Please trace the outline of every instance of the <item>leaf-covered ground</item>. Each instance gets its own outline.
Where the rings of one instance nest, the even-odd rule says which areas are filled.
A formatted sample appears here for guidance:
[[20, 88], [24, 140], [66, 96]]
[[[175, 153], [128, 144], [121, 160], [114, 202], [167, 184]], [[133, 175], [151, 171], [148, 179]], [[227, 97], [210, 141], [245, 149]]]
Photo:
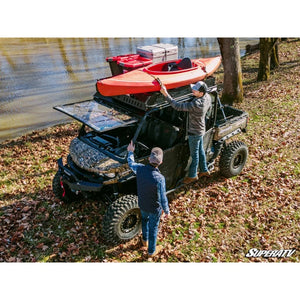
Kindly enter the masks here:
[[[221, 178], [217, 166], [212, 178], [201, 180], [170, 195], [171, 218], [161, 223], [158, 243], [163, 245], [163, 251], [152, 261], [163, 262], [245, 262], [250, 261], [299, 262], [300, 222], [300, 113], [300, 41], [291, 39], [279, 45], [280, 59], [280, 67], [273, 72], [269, 82], [256, 82], [259, 53], [252, 54], [242, 59], [244, 83], [244, 102], [237, 106], [247, 111], [250, 116], [247, 134], [239, 135], [238, 139], [243, 141], [249, 146], [249, 159], [241, 175], [230, 179]], [[51, 186], [53, 177], [57, 170], [56, 160], [62, 156], [66, 158], [70, 141], [76, 136], [79, 124], [73, 123], [51, 128], [37, 132], [0, 144], [0, 262], [71, 262], [75, 261], [100, 262], [139, 262], [146, 261], [146, 251], [139, 248], [138, 238], [113, 248], [105, 243], [101, 235], [102, 216], [106, 208], [102, 201], [90, 200], [65, 205], [54, 197]], [[263, 250], [297, 249], [291, 258], [246, 258], [245, 255], [250, 248]], [[222, 81], [222, 71], [217, 76]]]

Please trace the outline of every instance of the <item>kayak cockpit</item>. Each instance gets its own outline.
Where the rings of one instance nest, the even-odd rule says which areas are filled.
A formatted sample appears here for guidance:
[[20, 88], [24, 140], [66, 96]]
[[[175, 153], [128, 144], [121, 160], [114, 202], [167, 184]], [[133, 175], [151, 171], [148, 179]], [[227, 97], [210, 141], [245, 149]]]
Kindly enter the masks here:
[[155, 74], [157, 75], [162, 74], [166, 74], [170, 73], [174, 74], [178, 73], [187, 72], [198, 68], [198, 65], [192, 62], [191, 59], [187, 58], [182, 58], [184, 59], [175, 60], [164, 62], [163, 62], [144, 68], [144, 71], [150, 74]]

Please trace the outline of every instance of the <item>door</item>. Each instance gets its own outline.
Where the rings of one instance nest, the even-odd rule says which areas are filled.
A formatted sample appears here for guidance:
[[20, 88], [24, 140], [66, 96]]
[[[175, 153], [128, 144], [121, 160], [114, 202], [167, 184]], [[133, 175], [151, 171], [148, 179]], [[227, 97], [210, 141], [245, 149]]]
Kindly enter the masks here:
[[164, 157], [163, 164], [159, 168], [161, 172], [165, 176], [166, 182], [166, 189], [169, 190], [175, 188], [177, 182], [185, 176], [185, 170], [187, 166], [189, 158], [189, 150], [187, 142], [181, 143], [175, 145], [175, 146], [168, 149], [164, 150]]

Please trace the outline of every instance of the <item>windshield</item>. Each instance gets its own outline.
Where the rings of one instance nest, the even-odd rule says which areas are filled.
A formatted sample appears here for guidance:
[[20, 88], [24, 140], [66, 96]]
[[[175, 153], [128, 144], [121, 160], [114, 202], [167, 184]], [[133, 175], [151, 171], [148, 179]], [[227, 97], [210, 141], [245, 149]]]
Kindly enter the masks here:
[[119, 110], [110, 107], [105, 105], [105, 103], [99, 103], [94, 100], [89, 100], [87, 101], [59, 106], [53, 108], [64, 113], [79, 121], [93, 129], [98, 132], [103, 132], [119, 127], [121, 127], [137, 122], [137, 119], [124, 113]]

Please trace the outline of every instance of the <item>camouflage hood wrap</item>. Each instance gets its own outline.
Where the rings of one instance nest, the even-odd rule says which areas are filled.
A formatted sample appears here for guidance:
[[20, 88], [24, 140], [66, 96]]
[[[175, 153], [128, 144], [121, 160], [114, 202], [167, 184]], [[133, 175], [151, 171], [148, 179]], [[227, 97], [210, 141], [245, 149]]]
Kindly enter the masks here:
[[121, 166], [123, 164], [119, 162], [110, 158], [104, 154], [90, 146], [84, 143], [77, 138], [72, 140], [70, 147], [70, 154], [72, 159], [77, 166], [87, 171], [92, 172], [99, 174], [106, 173], [110, 173]]

